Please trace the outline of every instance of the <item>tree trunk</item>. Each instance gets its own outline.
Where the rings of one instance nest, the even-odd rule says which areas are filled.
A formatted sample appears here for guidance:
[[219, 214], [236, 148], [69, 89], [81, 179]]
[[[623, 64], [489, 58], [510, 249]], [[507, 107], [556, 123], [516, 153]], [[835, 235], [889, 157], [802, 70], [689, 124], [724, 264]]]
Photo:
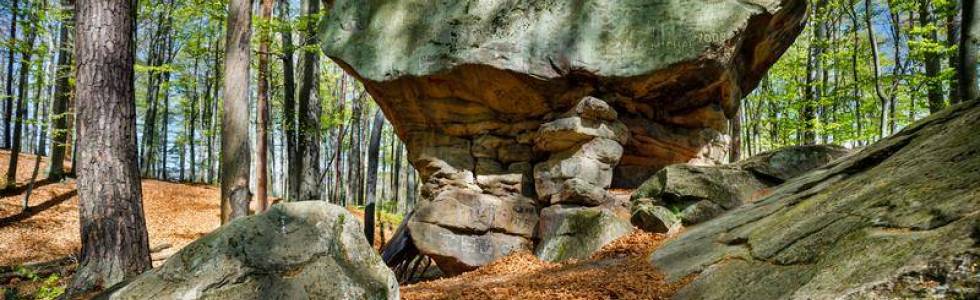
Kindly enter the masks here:
[[[7, 71], [6, 84], [6, 98], [4, 102], [4, 106], [3, 133], [4, 131], [3, 140], [4, 142], [2, 146], [5, 150], [11, 148], [11, 138], [10, 131], [12, 111], [12, 104], [14, 100], [13, 89], [13, 79], [14, 73], [13, 68], [16, 48], [12, 47], [8, 49]], [[15, 45], [17, 41], [17, 18], [19, 14], [19, 0], [13, 0], [11, 10], [12, 14], [11, 19], [9, 35], [9, 42], [11, 45]]]
[[375, 208], [375, 196], [377, 184], [381, 134], [384, 122], [384, 115], [379, 108], [374, 117], [368, 152], [367, 187], [367, 197], [364, 214], [365, 216], [364, 228], [366, 237], [370, 245], [374, 245]]
[[[256, 137], [256, 168], [255, 172], [256, 184], [256, 190], [259, 212], [265, 211], [268, 205], [268, 194], [267, 190], [268, 184], [268, 148], [267, 144], [268, 140], [267, 127], [268, 118], [269, 78], [269, 67], [270, 35], [267, 30], [260, 30], [259, 36], [260, 42], [258, 57], [258, 91], [256, 108], [257, 112]], [[267, 24], [271, 24], [272, 6], [272, 0], [261, 0], [260, 19]]]
[[296, 104], [295, 100], [296, 90], [294, 75], [295, 74], [293, 53], [295, 50], [293, 44], [292, 30], [289, 24], [290, 9], [288, 0], [279, 0], [279, 14], [283, 24], [280, 28], [279, 34], [282, 41], [283, 53], [283, 133], [285, 137], [286, 155], [287, 164], [286, 197], [287, 201], [295, 201], [299, 194], [300, 163], [297, 142]]
[[976, 0], [964, 0], [962, 4], [961, 26], [959, 50], [959, 63], [957, 71], [960, 90], [960, 101], [969, 101], [977, 99], [979, 93], [977, 85], [977, 74], [976, 70], [977, 58], [977, 48], [980, 47], [980, 23], [977, 19], [980, 14], [980, 8], [976, 4]]
[[214, 162], [214, 139], [217, 132], [218, 102], [217, 97], [219, 89], [217, 86], [218, 79], [221, 78], [221, 64], [222, 60], [220, 56], [220, 41], [216, 39], [214, 49], [213, 66], [212, 75], [208, 80], [208, 91], [207, 96], [209, 99], [208, 104], [208, 123], [207, 128], [208, 134], [206, 138], [206, 151], [207, 149], [206, 162], [207, 169], [206, 174], [206, 181], [210, 184], [214, 182], [215, 169]]
[[249, 103], [251, 16], [251, 0], [232, 0], [229, 5], [225, 51], [224, 92], [224, 110], [222, 118], [221, 143], [221, 207], [222, 225], [234, 219], [247, 216], [251, 196], [249, 190], [250, 149], [248, 133], [249, 121]]
[[879, 138], [884, 137], [885, 133], [887, 104], [888, 99], [883, 90], [880, 83], [880, 69], [879, 71], [880, 60], [877, 42], [874, 33], [872, 21], [873, 7], [871, 4], [871, 0], [865, 0], [865, 23], [872, 54], [872, 64], [873, 82], [876, 95], [881, 105], [879, 123]]
[[729, 158], [729, 162], [732, 163], [736, 162], [740, 160], [741, 144], [741, 130], [742, 132], [741, 120], [743, 112], [741, 107], [737, 112], [735, 116], [730, 120], [730, 132], [731, 140]]
[[[157, 113], [157, 102], [161, 81], [160, 80], [162, 73], [155, 69], [148, 70], [147, 90], [146, 97], [147, 107], [144, 117], [143, 131], [140, 152], [140, 166], [142, 176], [149, 177], [153, 169], [156, 131], [157, 125], [156, 121]], [[156, 15], [156, 28], [150, 43], [149, 57], [147, 63], [151, 67], [160, 67], [165, 59], [164, 57], [169, 50], [164, 50], [167, 46], [165, 42], [170, 35], [169, 11], [172, 6], [173, 1], [166, 1], [164, 10]]]
[[[946, 21], [946, 46], [952, 48], [959, 43], [960, 25], [960, 11], [961, 7], [960, 0], [952, 0], [954, 7], [953, 6], [954, 11], [947, 16]], [[960, 102], [960, 94], [958, 81], [954, 78], [948, 81], [949, 86], [948, 97], [950, 104], [956, 104]], [[959, 70], [958, 65], [958, 52], [953, 52], [948, 58], [948, 66], [955, 71]]]
[[[319, 67], [319, 56], [317, 51], [307, 49], [303, 53], [303, 58], [301, 62], [301, 81], [298, 93], [298, 111], [301, 115], [298, 119], [299, 130], [298, 139], [298, 147], [300, 152], [299, 185], [296, 201], [316, 200], [320, 200], [320, 181], [321, 175], [319, 166], [321, 137], [320, 130], [320, 115], [321, 109], [317, 91]], [[310, 20], [304, 30], [304, 45], [318, 45], [316, 34], [316, 21]], [[318, 15], [320, 10], [320, 2], [316, 0], [304, 0], [304, 15], [309, 16]]]
[[802, 135], [801, 139], [803, 144], [810, 145], [816, 143], [816, 137], [815, 126], [817, 122], [816, 111], [820, 95], [816, 83], [817, 78], [821, 72], [822, 62], [820, 57], [823, 50], [823, 43], [826, 35], [824, 23], [826, 0], [817, 0], [813, 7], [813, 15], [817, 22], [811, 24], [814, 32], [808, 52], [806, 67], [806, 83], [804, 93], [804, 101], [801, 114], [803, 124]]
[[[941, 110], [945, 107], [945, 101], [943, 97], [942, 85], [939, 76], [941, 69], [941, 62], [939, 54], [929, 49], [925, 54], [925, 72], [927, 83], [927, 91], [930, 113], [935, 113]], [[930, 9], [928, 0], [920, 0], [919, 7], [920, 26], [925, 26], [934, 21]], [[931, 43], [938, 43], [938, 34], [936, 29], [931, 29], [925, 36]]]
[[[13, 134], [11, 141], [10, 154], [6, 176], [5, 187], [7, 189], [13, 188], [16, 184], [16, 176], [20, 151], [22, 146], [21, 142], [27, 110], [27, 105], [28, 77], [30, 73], [30, 66], [37, 29], [28, 27], [25, 31], [27, 33], [26, 42], [29, 47], [21, 55], [21, 62], [19, 74], [18, 93], [15, 110]], [[32, 12], [31, 23], [38, 21], [35, 18], [36, 12]]]
[[[170, 85], [171, 73], [168, 71], [162, 75], [161, 92], [163, 93], [162, 114], [161, 124], [159, 124], [159, 131], [161, 134], [161, 140], [158, 149], [159, 153], [158, 154], [160, 165], [156, 177], [164, 180], [168, 180], [167, 164], [170, 114], [169, 105], [170, 96], [169, 89]], [[168, 52], [170, 52], [170, 42], [168, 42]], [[171, 62], [171, 58], [167, 58], [167, 63]]]
[[193, 69], [193, 92], [190, 98], [189, 113], [189, 119], [187, 139], [187, 143], [189, 143], [189, 153], [188, 157], [189, 165], [189, 181], [194, 182], [197, 180], [196, 165], [196, 155], [195, 148], [197, 141], [196, 136], [196, 132], [198, 113], [202, 110], [198, 109], [200, 93], [199, 92], [199, 79], [198, 74], [199, 58], [195, 58]]
[[78, 190], [82, 247], [77, 271], [74, 275], [68, 299], [80, 296], [89, 291], [101, 289], [132, 278], [151, 268], [148, 240], [141, 197], [141, 188], [137, 161], [134, 86], [133, 75], [136, 2], [125, 0], [80, 0], [77, 6], [77, 43], [75, 48], [77, 61], [77, 78], [76, 109], [78, 121]]

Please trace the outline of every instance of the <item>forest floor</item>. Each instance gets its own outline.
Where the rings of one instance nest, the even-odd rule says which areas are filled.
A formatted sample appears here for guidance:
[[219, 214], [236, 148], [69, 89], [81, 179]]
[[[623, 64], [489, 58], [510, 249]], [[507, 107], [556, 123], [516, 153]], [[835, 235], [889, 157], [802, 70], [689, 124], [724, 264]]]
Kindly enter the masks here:
[[[77, 192], [74, 179], [68, 179], [63, 182], [49, 182], [44, 179], [48, 161], [46, 157], [42, 158], [38, 179], [29, 201], [30, 210], [23, 212], [22, 201], [32, 174], [35, 160], [35, 155], [19, 155], [16, 189], [6, 192], [0, 192], [0, 289], [9, 289], [6, 293], [15, 293], [21, 297], [34, 296], [39, 288], [63, 286], [67, 283], [76, 266], [75, 256], [80, 250]], [[180, 183], [143, 179], [142, 184], [143, 203], [154, 266], [158, 266], [168, 257], [196, 239], [218, 228], [220, 224], [219, 189], [211, 185]], [[0, 151], [0, 179], [4, 178], [10, 155], [8, 151]], [[377, 237], [390, 237], [395, 225], [385, 224], [385, 234], [376, 231]], [[0, 299], [10, 299], [15, 297], [0, 291]], [[363, 219], [363, 212], [351, 209], [356, 216]], [[43, 283], [53, 274], [57, 275], [53, 282]], [[374, 247], [381, 248], [380, 238]]]
[[410, 300], [423, 299], [520, 299], [524, 300], [543, 299], [667, 299], [691, 279], [685, 279], [669, 284], [662, 273], [658, 271], [647, 261], [647, 257], [666, 239], [665, 235], [638, 231], [623, 237], [604, 247], [588, 259], [552, 263], [539, 260], [531, 253], [526, 251], [512, 254], [476, 270], [457, 276], [401, 286], [402, 299]]
[[[646, 262], [646, 258], [666, 237], [662, 235], [637, 232], [611, 243], [589, 259], [554, 263], [540, 261], [529, 252], [516, 253], [476, 270], [455, 277], [436, 279], [403, 286], [400, 291], [404, 299], [647, 299], [667, 298], [683, 283], [667, 284], [662, 275]], [[49, 182], [43, 179], [48, 159], [42, 158], [39, 177], [29, 201], [30, 210], [22, 211], [22, 201], [34, 167], [35, 155], [22, 155], [18, 158], [17, 188], [0, 194], [0, 290], [0, 299], [33, 298], [67, 285], [77, 264], [74, 257], [80, 251], [77, 192], [74, 180], [69, 179], [63, 182]], [[154, 267], [158, 266], [168, 257], [196, 239], [219, 227], [219, 189], [210, 185], [177, 183], [154, 180], [142, 180], [143, 200]], [[0, 178], [2, 178], [10, 157], [8, 152], [0, 150]], [[383, 232], [375, 232], [378, 237], [389, 238], [398, 222], [389, 222]], [[363, 211], [350, 209], [355, 216], [363, 219]], [[381, 248], [380, 238], [373, 246]]]

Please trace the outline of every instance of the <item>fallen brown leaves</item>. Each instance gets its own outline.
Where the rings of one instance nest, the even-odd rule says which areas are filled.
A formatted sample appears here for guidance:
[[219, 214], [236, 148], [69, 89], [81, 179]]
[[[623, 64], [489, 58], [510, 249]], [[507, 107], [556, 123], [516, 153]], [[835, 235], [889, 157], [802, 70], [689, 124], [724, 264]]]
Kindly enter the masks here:
[[621, 238], [606, 246], [587, 260], [552, 263], [540, 261], [528, 251], [515, 253], [476, 270], [454, 277], [419, 283], [402, 287], [401, 292], [403, 299], [520, 299], [524, 300], [541, 299], [667, 299], [688, 280], [668, 283], [662, 274], [646, 261], [647, 255], [659, 246], [666, 236], [638, 231]]
[[[11, 195], [0, 198], [0, 220], [16, 220], [6, 224], [0, 224], [0, 267], [52, 260], [77, 253], [80, 248], [78, 214], [78, 199], [74, 180], [63, 182], [37, 185], [28, 204], [33, 208], [26, 215], [20, 211], [23, 194]], [[173, 245], [162, 252], [174, 252], [219, 226], [219, 190], [210, 186], [171, 183], [153, 180], [144, 180], [142, 186], [144, 207], [151, 248], [165, 244]], [[34, 155], [20, 155], [17, 176], [17, 185], [27, 184], [33, 169]], [[0, 165], [6, 166], [10, 152], [0, 151]], [[43, 179], [46, 159], [41, 164], [39, 179]]]

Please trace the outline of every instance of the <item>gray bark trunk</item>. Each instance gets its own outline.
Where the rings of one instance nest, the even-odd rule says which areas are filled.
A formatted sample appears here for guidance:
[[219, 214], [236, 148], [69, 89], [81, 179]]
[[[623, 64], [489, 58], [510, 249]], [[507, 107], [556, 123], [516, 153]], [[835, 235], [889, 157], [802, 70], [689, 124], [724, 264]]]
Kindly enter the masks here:
[[384, 115], [379, 108], [374, 117], [368, 152], [367, 187], [367, 198], [365, 208], [365, 221], [364, 225], [365, 235], [370, 245], [374, 245], [375, 208], [375, 201], [377, 182], [381, 135], [384, 122]]
[[[319, 181], [321, 177], [319, 161], [321, 137], [320, 128], [320, 116], [321, 108], [317, 91], [319, 56], [318, 51], [306, 49], [303, 53], [303, 58], [301, 62], [301, 81], [298, 93], [299, 132], [298, 136], [299, 164], [299, 184], [296, 201], [321, 200], [320, 191], [321, 185]], [[316, 22], [310, 21], [304, 31], [304, 45], [318, 45], [316, 34]], [[319, 14], [321, 3], [317, 0], [305, 0], [304, 5], [304, 13], [308, 16]]]
[[222, 117], [221, 144], [221, 202], [222, 224], [229, 223], [232, 219], [247, 216], [251, 195], [249, 189], [249, 182], [251, 155], [248, 133], [249, 125], [249, 104], [251, 17], [251, 0], [232, 0], [229, 4], [229, 10], [225, 50], [224, 91], [224, 111]]

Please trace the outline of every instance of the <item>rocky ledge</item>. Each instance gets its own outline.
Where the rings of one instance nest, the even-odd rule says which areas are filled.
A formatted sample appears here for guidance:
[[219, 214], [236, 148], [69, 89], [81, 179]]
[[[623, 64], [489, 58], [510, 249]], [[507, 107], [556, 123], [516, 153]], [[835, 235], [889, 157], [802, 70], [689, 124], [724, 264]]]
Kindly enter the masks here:
[[774, 189], [770, 195], [691, 228], [650, 255], [651, 262], [675, 280], [691, 275], [697, 277], [675, 296], [679, 299], [850, 299], [942, 298], [975, 299], [980, 295], [977, 257], [980, 253], [980, 170], [980, 102], [972, 101], [955, 106], [917, 122], [898, 133], [867, 147], [859, 152], [793, 179]]

